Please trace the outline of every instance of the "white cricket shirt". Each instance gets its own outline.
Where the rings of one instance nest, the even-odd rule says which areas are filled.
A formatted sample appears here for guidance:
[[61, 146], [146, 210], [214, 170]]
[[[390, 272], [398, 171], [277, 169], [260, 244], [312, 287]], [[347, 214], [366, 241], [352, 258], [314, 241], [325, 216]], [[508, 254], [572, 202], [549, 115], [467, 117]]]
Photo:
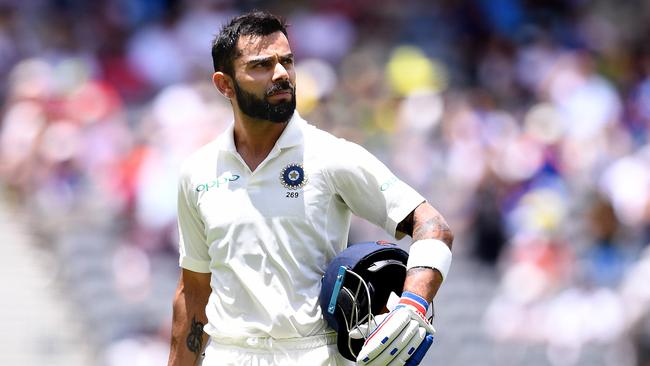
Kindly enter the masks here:
[[321, 334], [327, 330], [318, 301], [322, 276], [329, 262], [347, 246], [351, 214], [357, 215], [383, 228], [391, 235], [396, 236], [396, 226], [425, 199], [420, 194], [394, 176], [387, 167], [359, 145], [338, 138], [307, 123], [296, 112], [265, 160], [252, 173], [235, 149], [232, 125], [214, 141], [193, 154], [185, 163], [179, 184], [178, 217], [180, 236], [180, 266], [196, 272], [211, 273], [212, 292], [206, 308], [208, 323], [204, 329], [209, 335], [219, 337], [259, 337], [290, 338]]

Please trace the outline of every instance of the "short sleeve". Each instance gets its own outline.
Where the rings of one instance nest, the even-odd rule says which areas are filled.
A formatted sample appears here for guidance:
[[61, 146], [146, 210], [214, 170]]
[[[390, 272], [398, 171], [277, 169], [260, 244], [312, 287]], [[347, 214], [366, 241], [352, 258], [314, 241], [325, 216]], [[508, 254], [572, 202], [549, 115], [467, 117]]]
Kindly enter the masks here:
[[397, 225], [420, 204], [426, 199], [411, 187], [400, 180], [379, 160], [361, 146], [344, 140], [340, 140], [341, 146], [333, 156], [333, 160], [329, 163], [325, 173], [328, 183], [333, 191], [341, 197], [354, 214], [382, 228], [397, 239], [401, 239], [404, 235], [396, 231]]
[[183, 268], [202, 273], [209, 273], [210, 257], [208, 251], [207, 239], [205, 235], [204, 224], [200, 216], [196, 207], [196, 201], [193, 194], [192, 188], [187, 176], [184, 172], [179, 180], [178, 191], [178, 217], [179, 239], [179, 265]]

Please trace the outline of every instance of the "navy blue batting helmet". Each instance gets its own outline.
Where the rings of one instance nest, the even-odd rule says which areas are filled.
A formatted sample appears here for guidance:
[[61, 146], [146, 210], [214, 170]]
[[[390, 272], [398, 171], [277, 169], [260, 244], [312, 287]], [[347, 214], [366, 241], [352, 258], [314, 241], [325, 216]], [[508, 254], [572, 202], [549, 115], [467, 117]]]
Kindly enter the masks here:
[[402, 292], [405, 278], [408, 253], [394, 244], [385, 242], [366, 242], [351, 245], [336, 256], [328, 266], [322, 281], [322, 286], [320, 294], [320, 303], [325, 320], [337, 333], [337, 346], [341, 355], [350, 360], [355, 360], [364, 343], [364, 339], [354, 339], [349, 337], [349, 332], [359, 326], [372, 320], [374, 316], [387, 311], [386, 306], [389, 297], [392, 292], [399, 296]]

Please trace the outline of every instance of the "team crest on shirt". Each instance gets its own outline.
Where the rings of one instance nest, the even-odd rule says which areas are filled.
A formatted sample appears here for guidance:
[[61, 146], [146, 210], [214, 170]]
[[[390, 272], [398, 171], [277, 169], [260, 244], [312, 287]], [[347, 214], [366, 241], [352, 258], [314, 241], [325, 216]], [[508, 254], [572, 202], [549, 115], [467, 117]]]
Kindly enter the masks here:
[[302, 187], [306, 184], [308, 180], [306, 175], [302, 164], [292, 163], [282, 169], [280, 176], [280, 180], [285, 188], [295, 190]]

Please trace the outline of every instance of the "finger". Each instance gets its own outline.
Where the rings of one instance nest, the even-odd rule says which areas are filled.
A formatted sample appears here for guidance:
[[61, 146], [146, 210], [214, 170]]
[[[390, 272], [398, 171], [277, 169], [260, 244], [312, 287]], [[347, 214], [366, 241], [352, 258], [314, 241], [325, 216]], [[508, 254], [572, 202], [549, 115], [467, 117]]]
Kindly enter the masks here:
[[414, 314], [413, 318], [417, 320], [419, 322], [420, 326], [424, 327], [426, 329], [427, 333], [432, 334], [432, 335], [436, 333], [436, 331], [432, 324], [425, 318]]
[[418, 366], [426, 354], [433, 342], [433, 334], [427, 334], [425, 338], [415, 351], [409, 360], [407, 361], [406, 366]]
[[[377, 328], [385, 319], [388, 315], [388, 313], [384, 313], [374, 317], [374, 321], [364, 323], [353, 328], [349, 333], [350, 338], [356, 339], [360, 339], [365, 338]], [[369, 323], [372, 325], [369, 327]]]
[[392, 339], [396, 336], [410, 323], [411, 319], [408, 311], [398, 311], [390, 314], [369, 337], [366, 341], [357, 358], [357, 360], [365, 364], [376, 357], [378, 355], [390, 344]]
[[409, 344], [412, 338], [417, 335], [420, 328], [417, 321], [411, 320], [401, 333], [395, 337], [395, 340], [370, 362], [365, 365], [370, 366], [376, 365], [381, 366], [386, 365], [394, 359], [398, 355], [401, 350]]
[[361, 329], [358, 329], [363, 326], [358, 326], [360, 327], [355, 328], [349, 332], [349, 337], [353, 339], [361, 339], [364, 337], [365, 331]]
[[426, 335], [426, 330], [422, 327], [418, 327], [417, 334], [413, 336], [406, 347], [403, 348], [388, 366], [400, 366], [405, 364], [407, 360], [409, 360], [416, 350], [420, 345], [424, 339]]

